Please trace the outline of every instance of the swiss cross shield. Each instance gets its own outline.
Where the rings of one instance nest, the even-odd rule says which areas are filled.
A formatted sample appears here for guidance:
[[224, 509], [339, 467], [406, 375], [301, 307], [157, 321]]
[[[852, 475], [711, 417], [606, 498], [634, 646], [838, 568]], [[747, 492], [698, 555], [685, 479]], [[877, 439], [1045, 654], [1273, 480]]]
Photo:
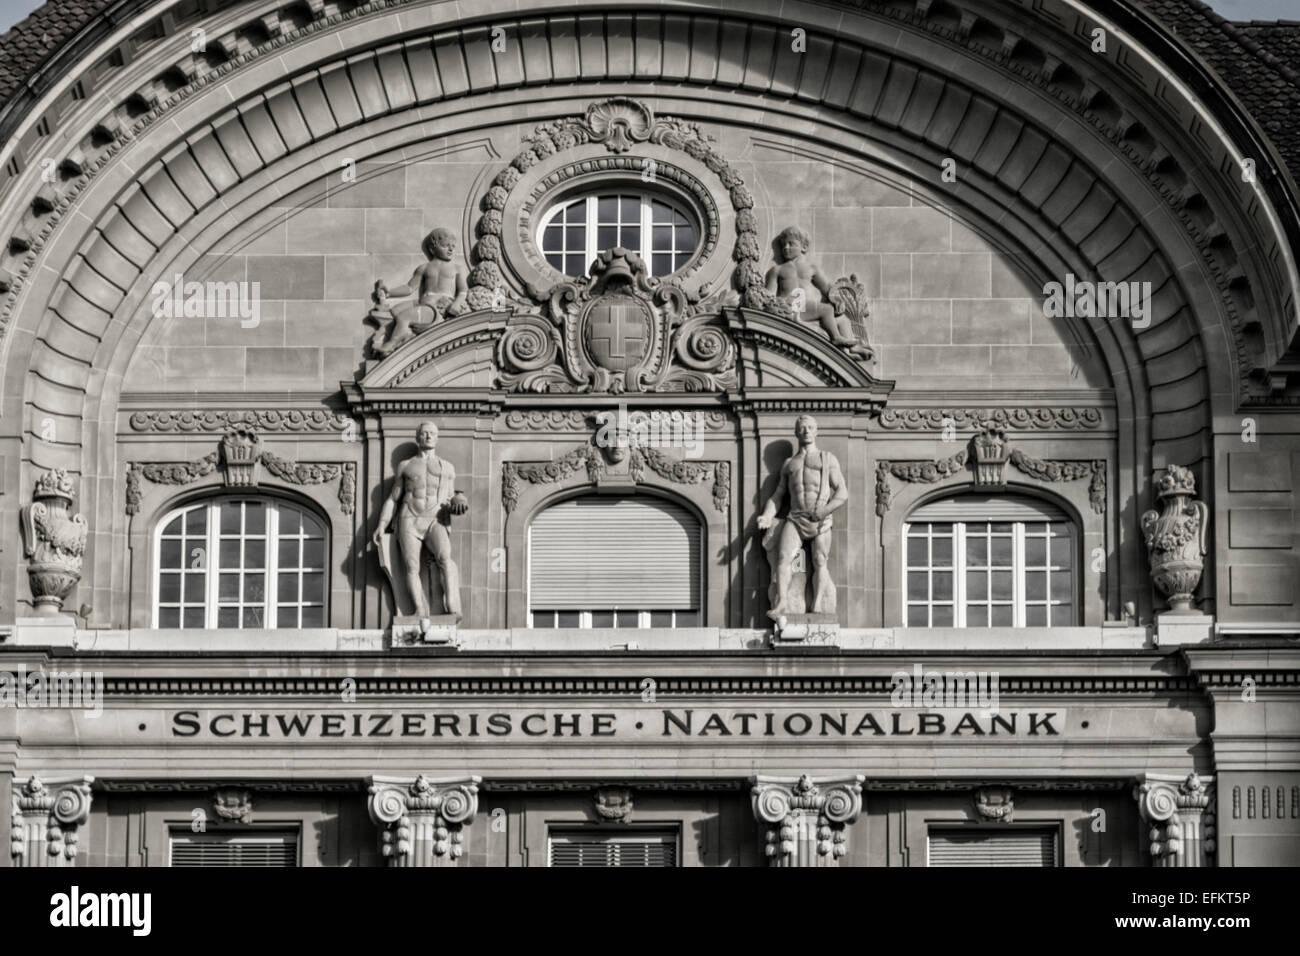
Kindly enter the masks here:
[[595, 366], [614, 372], [624, 372], [632, 370], [641, 364], [650, 349], [653, 317], [643, 301], [623, 295], [610, 295], [597, 300], [586, 315], [583, 332], [584, 343]]

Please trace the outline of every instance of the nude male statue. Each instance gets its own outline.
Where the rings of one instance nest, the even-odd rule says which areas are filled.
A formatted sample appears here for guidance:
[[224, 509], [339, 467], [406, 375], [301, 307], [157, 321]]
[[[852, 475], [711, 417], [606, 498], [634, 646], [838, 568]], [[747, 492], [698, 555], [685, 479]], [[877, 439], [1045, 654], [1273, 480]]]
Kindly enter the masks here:
[[[801, 448], [782, 465], [777, 486], [756, 522], [759, 529], [767, 531], [762, 542], [771, 559], [773, 547], [777, 553], [769, 595], [769, 617], [775, 620], [789, 614], [793, 557], [811, 541], [814, 598], [811, 609], [813, 613], [834, 613], [835, 591], [827, 566], [834, 512], [848, 500], [848, 492], [836, 457], [816, 447], [817, 423], [811, 415], [800, 415], [794, 428]], [[790, 501], [789, 513], [782, 522], [775, 516], [788, 494]]]
[[444, 612], [459, 617], [461, 613], [458, 570], [452, 558], [447, 526], [451, 515], [462, 515], [468, 511], [468, 502], [463, 494], [454, 490], [455, 472], [452, 465], [435, 454], [439, 430], [433, 422], [425, 421], [418, 428], [416, 438], [419, 451], [399, 465], [391, 493], [384, 503], [372, 541], [377, 548], [383, 548], [382, 538], [400, 504], [398, 535], [408, 589], [415, 603], [417, 615], [423, 619], [429, 617], [429, 609], [420, 574], [420, 567], [424, 549], [428, 548], [437, 566], [443, 594]]

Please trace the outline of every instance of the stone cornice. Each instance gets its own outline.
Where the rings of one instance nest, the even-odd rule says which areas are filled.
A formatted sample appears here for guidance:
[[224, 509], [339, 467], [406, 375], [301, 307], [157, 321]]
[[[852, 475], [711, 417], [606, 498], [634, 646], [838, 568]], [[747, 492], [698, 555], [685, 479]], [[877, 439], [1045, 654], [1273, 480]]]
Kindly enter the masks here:
[[[644, 676], [583, 677], [412, 676], [408, 677], [353, 677], [357, 699], [435, 695], [439, 697], [474, 698], [621, 696], [640, 698]], [[153, 677], [104, 677], [105, 698], [134, 697], [213, 699], [244, 696], [338, 698], [340, 677], [211, 677], [179, 676]], [[688, 677], [656, 676], [657, 694], [670, 698], [709, 698], [758, 695], [787, 695], [797, 697], [868, 695], [888, 699], [893, 686], [889, 672], [859, 677], [810, 676], [792, 677], [742, 676]], [[999, 676], [999, 690], [1003, 696], [1067, 697], [1088, 695], [1125, 696], [1194, 692], [1198, 684], [1189, 677], [1159, 676], [1117, 678], [1085, 676]]]

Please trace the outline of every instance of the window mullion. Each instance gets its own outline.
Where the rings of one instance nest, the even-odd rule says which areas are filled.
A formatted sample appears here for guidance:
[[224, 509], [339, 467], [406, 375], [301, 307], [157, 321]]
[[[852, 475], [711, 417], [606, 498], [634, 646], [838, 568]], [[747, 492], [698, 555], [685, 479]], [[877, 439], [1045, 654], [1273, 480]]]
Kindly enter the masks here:
[[651, 233], [653, 221], [653, 213], [650, 198], [643, 193], [640, 197], [640, 218], [641, 222], [640, 239], [640, 253], [648, 268], [652, 266], [653, 246], [651, 238]]
[[953, 588], [954, 604], [953, 619], [955, 627], [966, 628], [965, 535], [965, 524], [961, 522], [954, 522], [952, 526], [953, 530], [953, 562], [954, 584]]
[[590, 265], [594, 260], [599, 251], [597, 247], [597, 223], [598, 197], [593, 195], [586, 198], [585, 203], [585, 217], [586, 225], [584, 241], [585, 253], [583, 275], [586, 275]]
[[[219, 502], [212, 502], [207, 505], [208, 512], [207, 519], [206, 552], [204, 560], [206, 578], [205, 619], [207, 628], [214, 630], [217, 626], [218, 580], [220, 570], [218, 561], [219, 549], [219, 534], [220, 506]], [[182, 591], [182, 603], [181, 624], [184, 625], [184, 600]]]
[[[264, 620], [268, 629], [277, 627], [277, 611], [278, 597], [276, 591], [278, 576], [278, 547], [279, 531], [278, 526], [279, 508], [268, 500], [265, 504], [267, 513], [265, 525], [264, 560], [264, 571], [266, 578], [263, 592], [267, 603], [267, 608]], [[299, 590], [299, 602], [302, 602], [301, 579], [300, 573]], [[300, 519], [300, 528], [305, 528], [301, 521], [306, 519]], [[299, 544], [300, 552], [303, 546]]]
[[1025, 596], [1026, 592], [1025, 571], [1025, 522], [1016, 521], [1013, 526], [1013, 627], [1024, 627], [1026, 622]]

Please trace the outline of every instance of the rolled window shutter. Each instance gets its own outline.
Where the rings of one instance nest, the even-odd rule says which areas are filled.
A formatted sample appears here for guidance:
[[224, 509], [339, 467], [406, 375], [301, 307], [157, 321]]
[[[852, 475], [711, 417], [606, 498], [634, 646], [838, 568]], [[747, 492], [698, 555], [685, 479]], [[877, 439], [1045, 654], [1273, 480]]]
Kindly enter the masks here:
[[1060, 508], [1047, 501], [1028, 496], [1014, 495], [990, 495], [968, 494], [931, 501], [912, 512], [908, 519], [910, 523], [927, 522], [973, 521], [1016, 522], [1069, 521], [1067, 514]]
[[677, 866], [677, 835], [675, 831], [647, 831], [622, 834], [612, 834], [606, 831], [563, 830], [550, 832], [550, 866], [559, 867], [631, 867], [652, 868]]
[[242, 834], [173, 832], [170, 841], [170, 865], [176, 867], [294, 867], [298, 865], [297, 834], [290, 830], [252, 834]]
[[997, 831], [980, 828], [953, 829], [932, 829], [929, 834], [929, 867], [1057, 867], [1057, 836], [1055, 828], [1014, 829]]
[[540, 513], [530, 528], [530, 606], [535, 609], [565, 610], [620, 609], [695, 609], [700, 606], [701, 534], [699, 523], [683, 506], [652, 497], [588, 497], [564, 501]]

